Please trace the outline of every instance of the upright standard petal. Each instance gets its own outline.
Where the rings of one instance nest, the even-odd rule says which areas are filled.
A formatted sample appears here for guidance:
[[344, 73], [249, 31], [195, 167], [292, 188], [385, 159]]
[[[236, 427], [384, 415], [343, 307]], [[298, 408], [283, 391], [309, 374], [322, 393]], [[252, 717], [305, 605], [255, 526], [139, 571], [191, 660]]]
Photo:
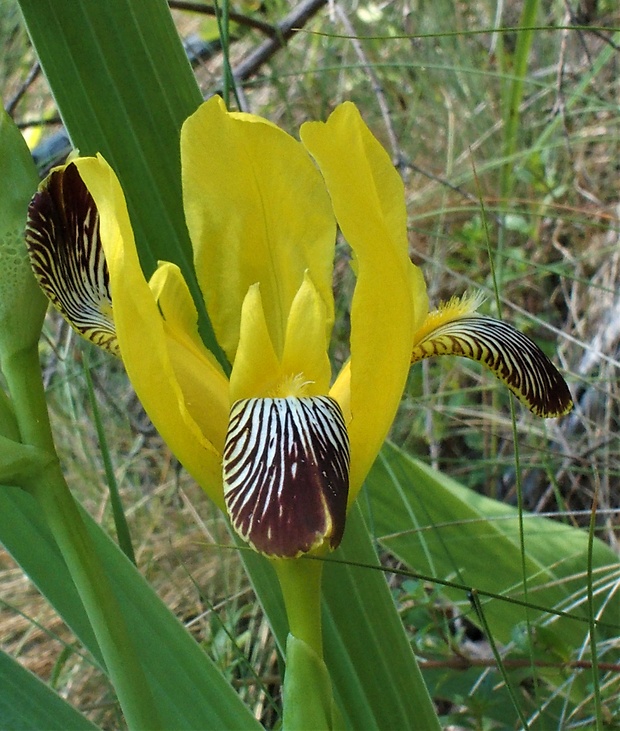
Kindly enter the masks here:
[[326, 323], [329, 335], [333, 321], [332, 275], [335, 233], [335, 221], [321, 176], [300, 143], [266, 120], [251, 115], [227, 113], [221, 99], [215, 97], [204, 104], [184, 123], [181, 139], [184, 202], [188, 227], [194, 248], [196, 272], [218, 340], [232, 363], [235, 359], [240, 331], [241, 306], [251, 285], [259, 282], [267, 325], [276, 354], [282, 357], [287, 321], [292, 302], [308, 270], [328, 312]]
[[[344, 395], [342, 406], [345, 415], [350, 407], [351, 420], [348, 427], [351, 444], [351, 477], [349, 504], [353, 501], [387, 434], [401, 399], [409, 368], [413, 334], [426, 314], [426, 298], [422, 278], [417, 276], [408, 256], [408, 249], [404, 187], [387, 154], [365, 125], [354, 104], [346, 103], [337, 108], [326, 123], [305, 123], [301, 129], [301, 139], [316, 161], [326, 182], [338, 223], [354, 254], [357, 280], [352, 302], [351, 319], [350, 403]], [[350, 375], [345, 370], [345, 376], [337, 380], [333, 393], [337, 398]], [[416, 279], [421, 291], [414, 290]]]
[[[129, 377], [147, 413], [174, 454], [219, 506], [223, 507], [220, 453], [201, 431], [185, 405], [183, 390], [178, 382], [168, 349], [164, 323], [155, 298], [144, 277], [140, 265], [123, 193], [114, 173], [102, 157], [78, 159], [75, 163], [94, 200], [100, 215], [101, 239], [109, 269], [111, 297], [114, 304], [114, 318], [121, 355]], [[206, 367], [204, 379], [221, 378], [219, 373]]]

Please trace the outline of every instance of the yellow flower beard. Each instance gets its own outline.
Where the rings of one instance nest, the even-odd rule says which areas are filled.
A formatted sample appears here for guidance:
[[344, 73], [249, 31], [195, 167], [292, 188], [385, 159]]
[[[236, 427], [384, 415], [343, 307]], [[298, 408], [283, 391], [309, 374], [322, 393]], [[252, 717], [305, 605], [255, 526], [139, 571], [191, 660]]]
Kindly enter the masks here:
[[448, 302], [441, 302], [438, 308], [427, 315], [422, 325], [417, 331], [414, 336], [413, 342], [414, 346], [424, 340], [428, 334], [432, 332], [443, 324], [468, 316], [476, 312], [486, 297], [479, 291], [473, 293], [466, 293], [460, 297], [454, 295]]
[[281, 398], [292, 397], [301, 398], [308, 395], [308, 386], [313, 382], [304, 378], [302, 373], [286, 376], [269, 392], [268, 396], [274, 398]]

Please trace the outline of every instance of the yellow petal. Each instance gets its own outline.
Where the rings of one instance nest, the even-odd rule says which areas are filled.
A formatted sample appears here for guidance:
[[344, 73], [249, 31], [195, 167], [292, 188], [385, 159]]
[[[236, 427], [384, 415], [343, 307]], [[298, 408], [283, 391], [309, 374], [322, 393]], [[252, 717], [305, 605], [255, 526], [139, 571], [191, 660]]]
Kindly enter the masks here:
[[177, 380], [169, 354], [163, 320], [154, 297], [144, 277], [140, 266], [124, 197], [119, 183], [113, 171], [102, 158], [82, 158], [75, 162], [83, 179], [92, 195], [100, 215], [101, 238], [110, 274], [110, 285], [116, 331], [122, 358], [129, 377], [146, 411], [163, 438], [183, 465], [203, 487], [219, 506], [223, 508], [223, 492], [221, 480], [221, 455], [203, 434], [185, 406], [183, 392]]
[[198, 315], [190, 292], [178, 266], [163, 261], [151, 278], [149, 285], [164, 319], [164, 329], [169, 355], [177, 381], [182, 389], [185, 406], [203, 434], [220, 453], [223, 449], [230, 405], [228, 392], [229, 388], [228, 379], [213, 354], [205, 348], [198, 332]]
[[307, 273], [303, 282], [293, 301], [287, 325], [286, 337], [282, 363], [282, 372], [293, 377], [299, 375], [305, 385], [304, 396], [314, 396], [323, 395], [328, 392], [331, 375], [331, 368], [327, 351], [328, 343], [326, 339], [326, 307], [309, 275]]
[[272, 343], [263, 306], [262, 293], [258, 284], [251, 286], [243, 304], [239, 345], [231, 376], [231, 402], [254, 397], [275, 397], [324, 395], [328, 391], [331, 372], [325, 332], [326, 307], [307, 273], [293, 301], [288, 321], [282, 358], [278, 357]]
[[231, 362], [235, 360], [241, 324], [241, 306], [250, 287], [259, 282], [267, 325], [276, 355], [282, 356], [287, 320], [291, 305], [307, 269], [328, 310], [326, 324], [329, 329], [333, 321], [332, 274], [335, 234], [335, 222], [321, 177], [301, 144], [274, 125], [252, 115], [227, 113], [221, 99], [215, 97], [204, 104], [184, 124], [181, 137], [184, 203], [187, 223], [194, 247], [196, 272], [218, 340]]
[[239, 344], [230, 379], [230, 398], [232, 403], [240, 399], [268, 396], [281, 379], [280, 362], [274, 350], [264, 313], [260, 287], [257, 283], [249, 288], [242, 306]]
[[349, 359], [343, 366], [337, 376], [328, 394], [338, 402], [343, 413], [346, 424], [350, 424], [351, 420], [351, 360]]
[[[348, 426], [351, 443], [351, 483], [349, 503], [354, 499], [387, 434], [399, 404], [408, 373], [414, 332], [427, 314], [425, 310], [416, 312], [414, 308], [425, 308], [425, 294], [414, 297], [412, 285], [416, 277], [423, 292], [423, 280], [417, 275], [409, 259], [403, 185], [387, 154], [367, 128], [353, 104], [344, 103], [332, 114], [327, 123], [306, 123], [301, 130], [302, 141], [315, 159], [327, 184], [338, 223], [356, 258], [357, 282], [353, 298], [351, 316], [350, 408], [351, 420]], [[339, 387], [331, 390], [335, 395], [344, 383], [336, 381]], [[346, 404], [341, 404], [346, 415]]]

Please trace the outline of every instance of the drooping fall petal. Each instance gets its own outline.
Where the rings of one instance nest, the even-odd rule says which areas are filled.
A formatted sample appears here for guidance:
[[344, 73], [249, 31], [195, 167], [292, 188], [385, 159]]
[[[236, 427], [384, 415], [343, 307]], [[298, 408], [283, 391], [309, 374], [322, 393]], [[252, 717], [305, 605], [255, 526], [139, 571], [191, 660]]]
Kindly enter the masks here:
[[481, 363], [487, 367], [536, 415], [549, 418], [562, 416], [572, 409], [573, 404], [569, 389], [559, 372], [540, 348], [527, 337], [503, 321], [481, 316], [468, 316], [439, 325], [415, 345], [412, 355], [412, 362], [438, 355], [459, 355]]
[[74, 163], [51, 172], [32, 199], [29, 206], [26, 233], [26, 241], [33, 270], [41, 287], [55, 307], [80, 335], [118, 356], [119, 352], [109, 287], [109, 273], [99, 238], [99, 215], [91, 195], [82, 180]]
[[569, 412], [574, 405], [566, 382], [550, 360], [535, 343], [522, 333], [503, 321], [477, 315], [477, 309], [485, 299], [480, 292], [452, 298], [428, 314], [421, 326], [415, 333], [411, 362], [439, 355], [458, 355], [481, 363], [491, 370], [535, 415], [548, 418], [561, 416]]
[[258, 551], [272, 557], [293, 558], [327, 544], [333, 548], [339, 544], [344, 530], [347, 501], [349, 464], [349, 445], [346, 426], [338, 403], [327, 396], [303, 398], [245, 399], [233, 404], [223, 458], [224, 489], [227, 508], [235, 530]]
[[326, 307], [326, 338], [330, 334], [333, 321], [332, 275], [335, 235], [335, 221], [321, 176], [301, 144], [273, 124], [253, 115], [228, 113], [221, 99], [214, 97], [203, 105], [184, 123], [181, 140], [184, 203], [188, 227], [194, 248], [196, 272], [218, 340], [232, 363], [235, 359], [239, 338], [242, 303], [251, 285], [260, 283], [265, 318], [276, 355], [281, 358], [290, 308], [307, 270]]
[[[354, 265], [357, 277], [351, 311], [350, 402], [344, 395], [342, 407], [345, 413], [350, 409], [351, 420], [348, 426], [351, 443], [351, 480], [349, 503], [353, 501], [388, 432], [400, 401], [409, 369], [413, 333], [427, 313], [426, 293], [421, 277], [417, 277], [419, 290], [414, 290], [415, 269], [408, 258], [406, 216], [403, 185], [387, 154], [365, 125], [353, 104], [346, 103], [337, 108], [326, 123], [310, 122], [301, 127], [301, 140], [315, 159], [325, 180], [339, 225], [354, 254]], [[333, 395], [339, 397], [350, 375], [345, 368], [343, 378], [336, 381]]]

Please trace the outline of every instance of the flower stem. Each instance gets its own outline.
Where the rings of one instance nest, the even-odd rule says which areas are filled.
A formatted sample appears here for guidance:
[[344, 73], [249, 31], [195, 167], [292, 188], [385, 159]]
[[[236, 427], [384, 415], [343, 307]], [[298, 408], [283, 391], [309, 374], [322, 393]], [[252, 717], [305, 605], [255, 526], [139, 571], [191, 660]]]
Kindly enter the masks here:
[[320, 601], [321, 597], [321, 582], [323, 562], [315, 560], [293, 559], [283, 559], [273, 561], [283, 594], [291, 634], [309, 645], [319, 658], [323, 657]]
[[341, 715], [335, 703], [329, 671], [323, 659], [321, 616], [321, 582], [323, 561], [302, 559], [273, 560], [283, 594], [289, 625], [289, 633], [286, 645], [286, 668], [283, 690], [283, 708], [282, 727], [284, 731], [306, 731], [310, 729], [318, 731], [334, 731], [343, 727]]
[[148, 683], [115, 593], [96, 552], [94, 545], [66, 483], [55, 450], [40, 372], [37, 347], [24, 350], [2, 359], [2, 368], [12, 400], [22, 444], [33, 446], [50, 458], [41, 461], [41, 470], [34, 473], [25, 486], [38, 503], [68, 567], [100, 646], [110, 678], [115, 688], [129, 728], [156, 730], [162, 727]]

